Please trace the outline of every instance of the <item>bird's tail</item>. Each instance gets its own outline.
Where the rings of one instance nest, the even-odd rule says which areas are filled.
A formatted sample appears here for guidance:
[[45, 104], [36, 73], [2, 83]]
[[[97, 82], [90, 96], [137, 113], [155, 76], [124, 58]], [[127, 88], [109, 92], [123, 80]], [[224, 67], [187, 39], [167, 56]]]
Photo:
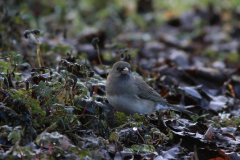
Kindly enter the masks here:
[[190, 111], [186, 110], [187, 109], [180, 107], [182, 106], [177, 107], [179, 106], [170, 105], [168, 106], [169, 108], [170, 109], [184, 113], [190, 115], [196, 115], [196, 114]]

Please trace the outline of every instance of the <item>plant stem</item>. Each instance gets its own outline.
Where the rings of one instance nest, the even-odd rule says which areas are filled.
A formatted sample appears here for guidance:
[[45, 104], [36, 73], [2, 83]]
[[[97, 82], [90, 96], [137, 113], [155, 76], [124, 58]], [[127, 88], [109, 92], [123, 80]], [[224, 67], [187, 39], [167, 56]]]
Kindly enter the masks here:
[[38, 64], [40, 68], [43, 66], [41, 62], [43, 60], [40, 60], [40, 53], [41, 53], [39, 41], [36, 35], [33, 34], [37, 41], [37, 52]]
[[82, 113], [78, 118], [78, 120], [83, 116], [87, 108], [88, 103], [86, 103], [85, 107]]
[[101, 60], [99, 48], [98, 44], [95, 46], [97, 46], [98, 58], [101, 65], [102, 67], [102, 61]]

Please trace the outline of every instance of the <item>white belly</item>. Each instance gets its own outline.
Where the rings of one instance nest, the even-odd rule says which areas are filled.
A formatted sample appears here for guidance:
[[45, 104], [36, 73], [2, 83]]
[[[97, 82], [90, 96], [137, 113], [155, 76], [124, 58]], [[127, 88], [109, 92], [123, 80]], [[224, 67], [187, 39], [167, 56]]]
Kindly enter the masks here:
[[132, 97], [116, 96], [111, 96], [107, 95], [107, 98], [110, 104], [118, 111], [123, 112], [128, 115], [131, 114], [137, 113], [142, 114], [149, 114], [155, 111], [156, 105], [154, 102], [148, 100], [142, 99], [137, 98], [139, 97]]

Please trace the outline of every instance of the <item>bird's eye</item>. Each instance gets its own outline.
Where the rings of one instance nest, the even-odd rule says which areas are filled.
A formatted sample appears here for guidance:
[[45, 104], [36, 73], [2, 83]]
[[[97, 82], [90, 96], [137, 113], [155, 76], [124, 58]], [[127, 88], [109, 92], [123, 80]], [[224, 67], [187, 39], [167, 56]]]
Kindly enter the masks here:
[[116, 69], [119, 70], [118, 66]]

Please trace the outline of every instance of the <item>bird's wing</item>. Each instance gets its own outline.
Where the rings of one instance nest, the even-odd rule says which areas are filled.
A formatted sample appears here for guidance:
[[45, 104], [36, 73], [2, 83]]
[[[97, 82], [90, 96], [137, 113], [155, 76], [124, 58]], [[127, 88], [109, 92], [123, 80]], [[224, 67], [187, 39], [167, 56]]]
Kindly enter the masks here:
[[159, 94], [144, 81], [140, 78], [136, 76], [134, 76], [135, 80], [135, 86], [137, 86], [138, 90], [138, 94], [137, 96], [142, 99], [146, 99], [156, 102], [166, 102]]
[[178, 107], [168, 103], [152, 88], [144, 81], [141, 78], [134, 76], [135, 80], [135, 86], [137, 86], [138, 90], [138, 94], [137, 96], [142, 99], [145, 99], [156, 102], [160, 102], [158, 103], [162, 105], [160, 106], [164, 106], [163, 108], [161, 107], [158, 109], [162, 109], [167, 106], [168, 107], [171, 109], [191, 115], [195, 114], [189, 111], [184, 109], [185, 108]]

